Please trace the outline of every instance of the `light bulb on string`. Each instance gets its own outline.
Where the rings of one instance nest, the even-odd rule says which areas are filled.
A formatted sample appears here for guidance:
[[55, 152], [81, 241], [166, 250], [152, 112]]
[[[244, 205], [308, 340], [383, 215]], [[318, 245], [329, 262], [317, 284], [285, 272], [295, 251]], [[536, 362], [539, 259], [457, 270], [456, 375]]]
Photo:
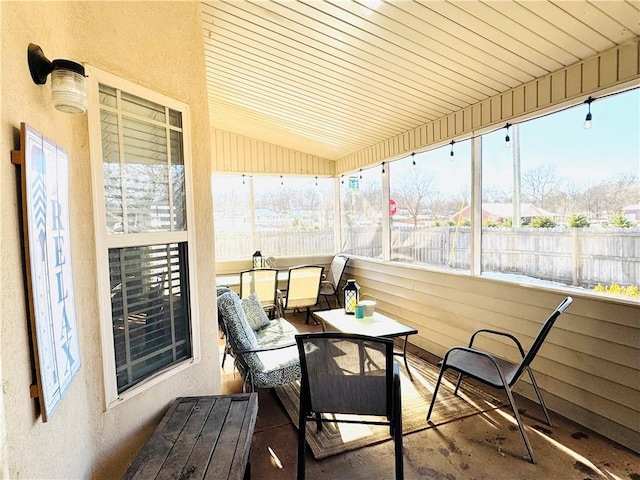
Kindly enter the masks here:
[[591, 97], [589, 97], [585, 102], [588, 106], [588, 112], [585, 118], [584, 127], [585, 129], [589, 129], [591, 128], [592, 120], [592, 114], [590, 108], [591, 103], [595, 100]]
[[281, 182], [281, 187], [283, 184], [283, 177], [281, 174], [280, 178]]
[[242, 184], [245, 185], [245, 174], [242, 174]]
[[415, 152], [412, 152], [411, 157], [412, 155], [412, 163], [414, 167], [416, 165], [415, 156]]
[[509, 134], [509, 129], [511, 125], [512, 124], [507, 123], [505, 127], [507, 131], [505, 138], [505, 146], [506, 148], [510, 148], [511, 146], [511, 140]]
[[451, 147], [450, 156], [450, 161], [454, 161], [454, 152], [453, 147], [455, 142], [453, 139], [450, 143]]
[[360, 169], [359, 172], [360, 172], [359, 179], [361, 180], [363, 178], [362, 175], [362, 169]]
[[344, 184], [344, 175], [345, 174], [341, 175], [341, 184]]
[[382, 172], [384, 175], [385, 171], [385, 162], [382, 162]]
[[318, 186], [318, 178], [316, 175], [315, 180], [315, 186]]

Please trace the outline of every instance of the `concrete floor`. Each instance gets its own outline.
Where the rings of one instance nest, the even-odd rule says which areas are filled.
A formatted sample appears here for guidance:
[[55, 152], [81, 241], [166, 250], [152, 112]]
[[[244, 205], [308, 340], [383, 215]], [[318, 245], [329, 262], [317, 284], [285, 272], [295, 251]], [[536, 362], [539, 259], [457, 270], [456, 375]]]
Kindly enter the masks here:
[[[563, 480], [592, 480], [596, 479], [627, 480], [640, 480], [640, 455], [625, 448], [563, 417], [551, 413], [552, 427], [545, 424], [539, 405], [522, 397], [515, 396], [536, 460], [535, 466], [527, 460], [525, 447], [514, 419], [507, 408], [473, 416], [404, 436], [404, 467], [406, 479], [451, 480], [522, 480], [526, 479]], [[293, 425], [272, 389], [258, 389], [259, 411], [251, 452], [251, 476], [252, 480], [296, 479], [297, 453], [297, 428]], [[394, 479], [393, 441], [383, 443], [316, 461], [307, 448], [306, 478], [310, 480], [348, 480]], [[223, 392], [228, 393], [242, 392], [242, 380], [238, 374], [234, 374], [231, 361], [227, 360], [223, 374]], [[304, 316], [287, 314], [287, 318], [302, 331], [319, 331], [320, 327], [304, 324]], [[431, 355], [413, 347], [412, 352], [428, 359]]]

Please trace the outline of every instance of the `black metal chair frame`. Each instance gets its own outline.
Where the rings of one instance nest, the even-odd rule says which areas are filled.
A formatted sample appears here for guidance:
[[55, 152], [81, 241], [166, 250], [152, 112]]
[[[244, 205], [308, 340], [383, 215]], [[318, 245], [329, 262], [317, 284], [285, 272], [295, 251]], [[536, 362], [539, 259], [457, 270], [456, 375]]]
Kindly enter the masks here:
[[[317, 265], [301, 265], [289, 268], [289, 274], [287, 284], [287, 289], [278, 293], [281, 315], [284, 319], [285, 310], [291, 309], [298, 310], [302, 308], [306, 308], [306, 324], [308, 324], [311, 316], [311, 307], [319, 305], [320, 289], [324, 267]], [[290, 298], [289, 296], [292, 290], [292, 283], [297, 282], [296, 275], [297, 271], [308, 269], [318, 270], [318, 284], [315, 293], [315, 301], [313, 304], [297, 305], [294, 300], [294, 305], [290, 305]]]
[[[321, 283], [320, 293], [324, 298], [329, 309], [332, 309], [328, 297], [332, 295], [335, 296], [338, 308], [342, 307], [341, 306], [339, 291], [339, 285], [345, 269], [350, 258], [345, 255], [339, 254], [334, 257], [334, 261], [337, 257], [345, 260], [341, 267], [340, 275], [336, 277], [333, 267], [334, 267], [334, 263], [333, 259], [328, 272], [324, 277]], [[329, 293], [323, 293], [323, 287], [327, 287], [332, 291]]]
[[[544, 402], [530, 366], [559, 315], [574, 301], [571, 297], [566, 297], [556, 308], [543, 325], [528, 352], [524, 350], [520, 342], [514, 335], [489, 329], [480, 329], [471, 336], [468, 348], [460, 346], [449, 349], [444, 356], [432, 399], [426, 420], [429, 421], [444, 372], [449, 368], [458, 372], [458, 376], [454, 392], [456, 396], [463, 376], [467, 376], [475, 379], [492, 387], [505, 390], [510, 406], [513, 412], [531, 461], [535, 464], [533, 453], [511, 391], [512, 388], [526, 371], [530, 377], [534, 391], [541, 406], [548, 425], [552, 425]], [[520, 363], [514, 363], [473, 347], [474, 340], [478, 334], [489, 334], [508, 338], [515, 343], [522, 359]], [[477, 362], [483, 359], [488, 360], [483, 364]]]
[[[306, 430], [306, 425], [309, 420], [315, 422], [318, 430], [322, 430], [322, 423], [355, 423], [375, 425], [389, 425], [390, 433], [394, 440], [395, 456], [395, 478], [399, 480], [404, 479], [403, 456], [401, 392], [399, 370], [398, 364], [394, 361], [393, 350], [394, 343], [392, 339], [362, 335], [337, 332], [323, 332], [321, 333], [309, 333], [296, 335], [296, 340], [299, 352], [302, 375], [301, 379], [298, 439], [298, 462], [297, 479], [301, 480], [305, 478]], [[327, 411], [314, 411], [313, 403], [311, 398], [305, 348], [305, 342], [314, 338], [327, 339], [364, 341], [383, 346], [385, 351], [386, 399], [386, 421], [322, 418], [322, 413], [330, 414], [349, 413], [353, 412]], [[367, 411], [359, 414], [367, 415]], [[362, 357], [361, 362], [366, 361]]]
[[271, 274], [273, 277], [273, 291], [268, 298], [259, 298], [263, 304], [263, 308], [268, 312], [271, 319], [275, 318], [277, 316], [281, 316], [279, 311], [278, 288], [278, 269], [272, 268], [263, 268], [261, 269], [251, 269], [240, 272], [240, 298], [244, 298], [246, 293], [245, 288], [245, 284], [251, 282], [250, 278], [256, 274], [267, 273]]

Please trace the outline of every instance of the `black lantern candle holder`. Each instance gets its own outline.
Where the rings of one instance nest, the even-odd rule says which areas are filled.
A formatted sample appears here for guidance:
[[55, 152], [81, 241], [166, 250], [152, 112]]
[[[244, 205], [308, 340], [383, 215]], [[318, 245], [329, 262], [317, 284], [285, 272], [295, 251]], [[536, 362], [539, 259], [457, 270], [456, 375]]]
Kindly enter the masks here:
[[253, 269], [260, 269], [265, 268], [265, 259], [261, 252], [262, 251], [256, 251], [253, 255], [252, 257], [253, 261]]
[[355, 309], [356, 305], [359, 301], [359, 294], [360, 286], [356, 283], [355, 279], [348, 279], [344, 288], [343, 287], [344, 297], [344, 306], [346, 314], [355, 314]]

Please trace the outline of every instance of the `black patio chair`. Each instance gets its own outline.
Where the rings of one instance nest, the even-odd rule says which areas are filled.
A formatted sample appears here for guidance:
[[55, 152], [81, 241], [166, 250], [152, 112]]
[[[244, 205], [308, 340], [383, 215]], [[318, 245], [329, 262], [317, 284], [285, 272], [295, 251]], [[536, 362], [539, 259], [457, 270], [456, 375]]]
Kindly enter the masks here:
[[[335, 332], [298, 334], [295, 338], [298, 346], [302, 375], [301, 379], [298, 442], [298, 462], [297, 479], [302, 480], [305, 476], [306, 421], [315, 421], [317, 430], [322, 430], [322, 423], [360, 423], [378, 425], [388, 425], [395, 444], [395, 479], [403, 479], [402, 427], [399, 367], [393, 359], [393, 339]], [[377, 421], [372, 418], [335, 419], [332, 414], [348, 414], [386, 417], [386, 420]], [[322, 413], [332, 415], [331, 418], [323, 418]]]
[[[535, 463], [532, 449], [526, 434], [512, 395], [512, 388], [519, 380], [525, 371], [529, 374], [533, 387], [549, 426], [551, 422], [545, 405], [532, 372], [530, 366], [557, 318], [574, 300], [570, 297], [566, 297], [551, 314], [542, 327], [527, 353], [516, 337], [508, 333], [486, 329], [478, 330], [472, 335], [468, 347], [457, 346], [448, 350], [443, 359], [440, 371], [426, 420], [429, 421], [444, 372], [448, 369], [453, 369], [459, 373], [454, 392], [456, 396], [463, 376], [471, 377], [495, 388], [504, 389], [517, 422], [532, 463]], [[473, 343], [477, 335], [482, 333], [510, 338], [516, 345], [522, 358], [521, 362], [517, 363], [509, 361], [473, 347]]]

